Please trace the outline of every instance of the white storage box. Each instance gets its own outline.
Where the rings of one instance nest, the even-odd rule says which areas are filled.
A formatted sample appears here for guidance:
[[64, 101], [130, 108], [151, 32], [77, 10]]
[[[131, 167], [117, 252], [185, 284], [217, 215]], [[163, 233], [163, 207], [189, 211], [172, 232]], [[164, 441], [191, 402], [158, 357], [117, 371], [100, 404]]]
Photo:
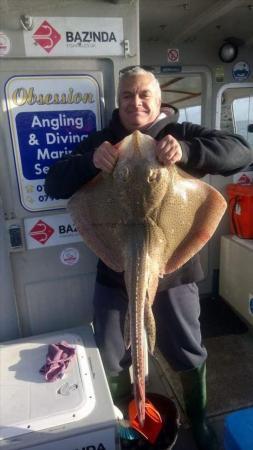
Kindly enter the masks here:
[[253, 324], [253, 281], [252, 277], [253, 259], [253, 240], [245, 239], [241, 239], [236, 236], [222, 236], [221, 241], [220, 268], [220, 280], [219, 293], [243, 319], [252, 326]]
[[[113, 405], [99, 353], [96, 347], [91, 326], [85, 326], [60, 332], [41, 335], [13, 341], [2, 343], [0, 349], [0, 449], [13, 450], [23, 449], [44, 450], [80, 450], [86, 449], [103, 450], [116, 450], [117, 428]], [[40, 372], [41, 367], [45, 364], [49, 344], [54, 344], [64, 341], [75, 347], [76, 352], [62, 378], [48, 383]]]

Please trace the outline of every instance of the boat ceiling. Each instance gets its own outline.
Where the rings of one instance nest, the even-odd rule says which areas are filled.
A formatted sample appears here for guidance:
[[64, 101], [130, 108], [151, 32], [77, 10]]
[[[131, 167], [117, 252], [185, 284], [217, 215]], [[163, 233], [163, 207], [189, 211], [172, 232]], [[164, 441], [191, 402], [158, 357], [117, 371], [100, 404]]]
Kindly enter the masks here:
[[154, 42], [165, 41], [168, 47], [177, 46], [183, 43], [197, 41], [202, 42], [204, 36], [208, 43], [218, 47], [227, 39], [232, 37], [241, 45], [248, 45], [253, 46], [253, 35], [252, 31], [253, 13], [253, 0], [247, 0], [154, 0], [140, 0], [140, 25], [141, 41], [150, 42]]

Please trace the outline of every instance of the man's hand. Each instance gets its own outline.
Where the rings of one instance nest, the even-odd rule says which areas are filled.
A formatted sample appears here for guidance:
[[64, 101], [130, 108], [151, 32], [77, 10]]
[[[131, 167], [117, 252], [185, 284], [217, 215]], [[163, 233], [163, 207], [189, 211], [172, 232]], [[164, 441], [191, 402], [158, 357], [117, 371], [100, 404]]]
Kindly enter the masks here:
[[100, 169], [105, 172], [109, 173], [113, 171], [119, 155], [119, 150], [108, 142], [109, 141], [104, 141], [95, 151], [93, 157], [93, 162], [96, 168]]
[[182, 156], [182, 150], [180, 145], [178, 141], [172, 136], [168, 134], [161, 140], [157, 143], [156, 152], [156, 156], [159, 162], [165, 166], [169, 166], [181, 160]]

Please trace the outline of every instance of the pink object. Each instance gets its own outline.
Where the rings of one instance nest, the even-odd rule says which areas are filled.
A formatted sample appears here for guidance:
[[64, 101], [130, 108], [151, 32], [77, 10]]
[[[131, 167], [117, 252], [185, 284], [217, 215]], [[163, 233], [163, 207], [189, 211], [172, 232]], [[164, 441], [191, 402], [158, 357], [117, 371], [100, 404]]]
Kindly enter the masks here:
[[40, 369], [40, 373], [44, 374], [46, 381], [54, 381], [57, 379], [62, 378], [64, 373], [75, 354], [75, 348], [71, 346], [65, 341], [61, 341], [60, 343], [54, 344], [50, 344], [48, 347], [48, 351], [46, 359], [46, 364]]

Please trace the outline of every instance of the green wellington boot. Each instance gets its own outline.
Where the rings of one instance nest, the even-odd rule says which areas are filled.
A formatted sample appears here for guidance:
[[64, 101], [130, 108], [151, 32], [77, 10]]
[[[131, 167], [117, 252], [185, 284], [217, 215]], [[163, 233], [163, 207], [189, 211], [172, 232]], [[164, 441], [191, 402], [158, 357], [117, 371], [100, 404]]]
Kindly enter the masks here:
[[122, 371], [116, 376], [108, 376], [107, 378], [111, 394], [113, 401], [116, 401], [128, 396], [130, 396], [131, 392], [131, 385], [130, 374], [128, 369]]
[[207, 402], [206, 391], [206, 365], [205, 363], [201, 366], [191, 370], [180, 373], [180, 376], [183, 388], [183, 395], [187, 414], [192, 427], [192, 430], [198, 450], [219, 450], [218, 442], [215, 434], [206, 417], [206, 406]]

